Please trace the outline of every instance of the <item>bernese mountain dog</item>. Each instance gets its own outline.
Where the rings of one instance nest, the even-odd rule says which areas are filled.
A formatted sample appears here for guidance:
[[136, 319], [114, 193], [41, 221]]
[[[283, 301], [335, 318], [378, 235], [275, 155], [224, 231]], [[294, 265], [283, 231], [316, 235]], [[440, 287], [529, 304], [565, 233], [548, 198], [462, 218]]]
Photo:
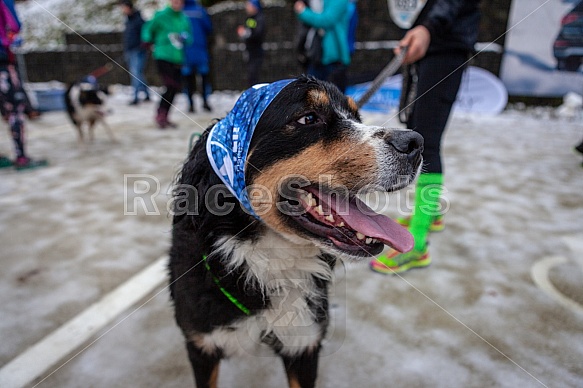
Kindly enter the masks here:
[[228, 115], [207, 129], [193, 147], [177, 179], [173, 194], [173, 226], [169, 265], [171, 296], [173, 300], [176, 320], [183, 333], [196, 384], [199, 388], [216, 386], [220, 359], [236, 355], [257, 355], [258, 349], [267, 348], [282, 358], [290, 387], [313, 387], [317, 376], [318, 356], [328, 323], [328, 290], [337, 260], [360, 260], [380, 254], [386, 244], [399, 251], [409, 251], [413, 246], [413, 238], [406, 230], [387, 217], [377, 214], [360, 199], [359, 195], [372, 191], [387, 192], [402, 189], [416, 178], [422, 162], [423, 138], [414, 131], [363, 125], [355, 101], [340, 92], [333, 84], [304, 76], [256, 86], [244, 92]]

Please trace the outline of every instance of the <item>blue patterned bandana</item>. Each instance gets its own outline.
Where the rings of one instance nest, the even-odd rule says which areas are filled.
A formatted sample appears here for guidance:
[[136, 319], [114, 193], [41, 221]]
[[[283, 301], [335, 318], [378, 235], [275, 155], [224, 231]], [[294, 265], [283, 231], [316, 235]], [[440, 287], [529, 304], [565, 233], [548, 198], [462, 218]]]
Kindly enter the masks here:
[[259, 218], [255, 213], [248, 198], [245, 181], [245, 168], [248, 151], [255, 128], [264, 111], [283, 88], [294, 80], [289, 79], [274, 82], [270, 84], [263, 84], [257, 85], [245, 91], [240, 97], [231, 111], [211, 129], [206, 146], [207, 154], [213, 169], [230, 191], [239, 201], [247, 212], [255, 217]]

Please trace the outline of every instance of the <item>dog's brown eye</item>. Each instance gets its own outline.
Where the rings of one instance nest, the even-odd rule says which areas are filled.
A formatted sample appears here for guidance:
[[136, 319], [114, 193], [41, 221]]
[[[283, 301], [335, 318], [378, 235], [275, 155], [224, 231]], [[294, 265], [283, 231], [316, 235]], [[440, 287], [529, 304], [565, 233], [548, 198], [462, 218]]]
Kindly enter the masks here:
[[300, 118], [297, 122], [303, 125], [307, 125], [315, 123], [317, 120], [317, 116], [313, 113], [309, 113]]

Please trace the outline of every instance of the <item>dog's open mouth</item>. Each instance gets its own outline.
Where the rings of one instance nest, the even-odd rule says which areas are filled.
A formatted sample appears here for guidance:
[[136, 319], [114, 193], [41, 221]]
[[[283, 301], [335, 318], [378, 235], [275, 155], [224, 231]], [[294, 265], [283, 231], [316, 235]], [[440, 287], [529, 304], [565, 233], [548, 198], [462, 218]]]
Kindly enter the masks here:
[[363, 202], [355, 196], [345, 197], [333, 194], [323, 193], [312, 186], [303, 188], [297, 199], [303, 211], [289, 216], [307, 231], [333, 245], [338, 249], [352, 255], [367, 256], [379, 254], [383, 249], [385, 244], [400, 252], [405, 252], [412, 249], [414, 242], [413, 238], [407, 230], [388, 217], [376, 213]]

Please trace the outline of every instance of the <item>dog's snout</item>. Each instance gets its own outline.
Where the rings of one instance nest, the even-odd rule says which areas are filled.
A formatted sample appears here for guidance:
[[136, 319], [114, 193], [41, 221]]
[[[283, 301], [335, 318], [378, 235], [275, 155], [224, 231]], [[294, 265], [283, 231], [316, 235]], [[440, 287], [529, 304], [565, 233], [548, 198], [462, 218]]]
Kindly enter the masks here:
[[423, 147], [423, 139], [421, 135], [414, 131], [396, 131], [392, 133], [388, 139], [389, 144], [391, 144], [397, 151], [408, 154], [417, 150]]
[[399, 152], [407, 154], [409, 159], [413, 159], [417, 158], [423, 149], [423, 137], [418, 133], [414, 131], [396, 131], [387, 139], [388, 143], [392, 146]]

